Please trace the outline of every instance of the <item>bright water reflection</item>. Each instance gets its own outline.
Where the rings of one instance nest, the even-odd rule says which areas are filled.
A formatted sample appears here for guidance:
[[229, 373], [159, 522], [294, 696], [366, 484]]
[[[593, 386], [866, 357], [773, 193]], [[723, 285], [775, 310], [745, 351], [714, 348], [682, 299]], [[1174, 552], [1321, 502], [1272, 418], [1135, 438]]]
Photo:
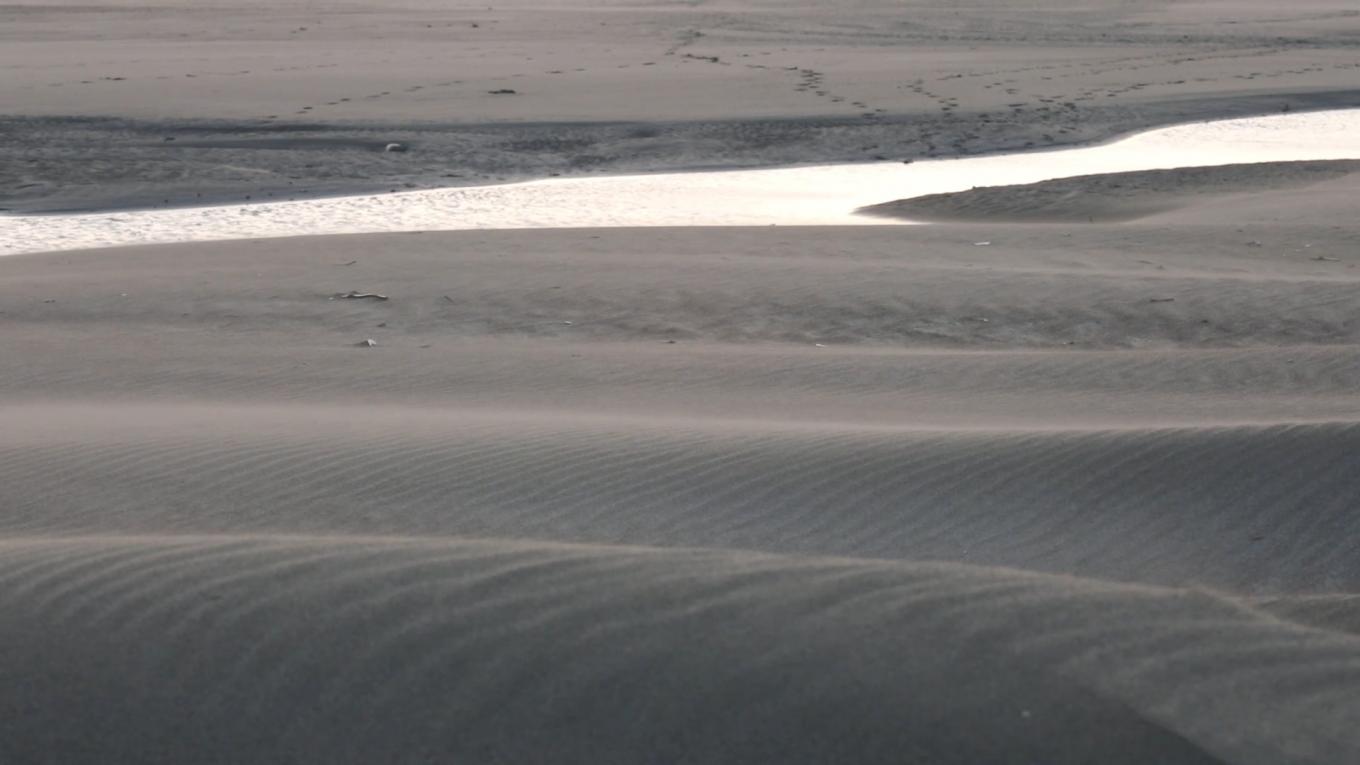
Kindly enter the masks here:
[[988, 186], [1027, 183], [1077, 175], [1189, 166], [1272, 161], [1360, 158], [1360, 108], [1188, 124], [1145, 132], [1107, 144], [1071, 149], [901, 164], [892, 162], [755, 170], [557, 179], [503, 185], [246, 205], [33, 217], [0, 217], [0, 254], [132, 244], [298, 235], [429, 230], [577, 227], [761, 225], [891, 225], [892, 221], [853, 214], [859, 207], [902, 198]]

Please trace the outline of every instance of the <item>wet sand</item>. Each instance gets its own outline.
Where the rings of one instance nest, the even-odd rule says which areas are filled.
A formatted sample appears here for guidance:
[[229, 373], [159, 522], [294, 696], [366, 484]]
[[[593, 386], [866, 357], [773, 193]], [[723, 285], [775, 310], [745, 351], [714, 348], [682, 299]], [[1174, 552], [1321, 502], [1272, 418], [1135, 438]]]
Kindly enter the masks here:
[[[471, 7], [424, 0], [386, 5], [239, 0], [202, 7], [175, 1], [115, 0], [97, 5], [47, 2], [0, 6], [0, 135], [0, 207], [29, 212], [177, 206], [465, 185], [551, 176], [954, 156], [1075, 144], [1180, 121], [1360, 105], [1354, 37], [1358, 22], [1350, 0], [1310, 0], [1288, 6], [1243, 0], [1221, 4], [1069, 2], [1040, 11], [1009, 1], [962, 8], [953, 3], [736, 4], [508, 3]], [[409, 152], [384, 153], [389, 142], [405, 143]]]
[[[1322, 185], [1360, 172], [1360, 161], [1273, 162], [1181, 168], [1074, 176], [1031, 184], [974, 187], [967, 191], [917, 196], [859, 208], [861, 214], [917, 222], [966, 221], [1019, 222], [1117, 222], [1134, 220], [1198, 205], [1212, 199], [1220, 203], [1260, 195], [1262, 188], [1276, 191]], [[1342, 188], [1349, 189], [1354, 185], [1343, 181]]]

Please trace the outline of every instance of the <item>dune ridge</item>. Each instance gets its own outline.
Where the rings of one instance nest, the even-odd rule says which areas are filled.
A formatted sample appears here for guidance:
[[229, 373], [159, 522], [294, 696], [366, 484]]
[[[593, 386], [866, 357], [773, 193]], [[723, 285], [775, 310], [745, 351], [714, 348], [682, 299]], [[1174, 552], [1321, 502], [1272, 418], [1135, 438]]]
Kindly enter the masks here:
[[[0, 641], [0, 761], [7, 763], [482, 762], [1246, 763], [1347, 763], [1359, 755], [1356, 523], [1360, 445], [1348, 266], [1343, 233], [1307, 242], [1203, 223], [1153, 231], [1101, 226], [1067, 237], [1030, 227], [938, 230], [512, 232], [320, 238], [56, 253], [0, 260]], [[1087, 346], [1067, 346], [1063, 317], [1099, 328]], [[953, 333], [943, 342], [901, 325], [922, 315]], [[1233, 329], [1233, 343], [1199, 334], [1200, 314]], [[371, 303], [329, 299], [357, 286], [390, 296]], [[872, 311], [837, 317], [862, 292]], [[671, 290], [639, 292], [633, 271]], [[1037, 274], [1066, 274], [1063, 295]], [[1054, 322], [1006, 327], [1030, 313]]]
[[71, 404], [27, 407], [1, 419], [8, 434], [0, 475], [11, 493], [0, 531], [9, 534], [251, 533], [501, 537], [656, 546], [717, 547], [798, 554], [965, 561], [1162, 584], [1194, 582], [1240, 592], [1347, 592], [1360, 587], [1349, 498], [1357, 492], [1360, 422], [1082, 431], [955, 431], [771, 425], [660, 420], [432, 410], [131, 406], [112, 411]]
[[1355, 174], [1301, 187], [1257, 189], [1127, 223], [466, 232], [303, 238], [55, 252], [0, 259], [0, 763], [570, 763], [703, 762], [1348, 764], [1360, 760], [1359, 557], [1360, 433]]
[[[393, 235], [310, 237], [174, 247], [133, 247], [3, 259], [8, 316], [36, 329], [98, 329], [97, 316], [138, 328], [169, 327], [171, 335], [220, 329], [213, 342], [228, 342], [240, 332], [288, 329], [311, 342], [321, 330], [333, 332], [337, 345], [358, 332], [416, 343], [489, 336], [628, 341], [695, 341], [758, 344], [848, 344], [1012, 350], [1026, 348], [1142, 348], [1352, 345], [1358, 331], [1347, 304], [1359, 280], [1352, 235], [1338, 227], [1261, 229], [1213, 219], [1169, 229], [1109, 227], [1084, 234], [1066, 228], [986, 227], [970, 230], [855, 232], [851, 249], [841, 227], [716, 228], [711, 236], [687, 228], [556, 231], [425, 232]], [[359, 287], [393, 298], [367, 301], [335, 299]], [[181, 269], [193, 263], [202, 271], [187, 285]]]
[[1261, 191], [1304, 187], [1360, 172], [1360, 161], [1282, 162], [1182, 168], [1078, 176], [1025, 185], [975, 187], [968, 191], [920, 196], [858, 208], [861, 214], [914, 221], [1119, 222], [1135, 220], [1194, 205], [1212, 198]]
[[[0, 694], [11, 732], [0, 751], [23, 762], [69, 736], [92, 744], [87, 754], [148, 762], [217, 761], [228, 744], [232, 761], [295, 751], [341, 763], [445, 757], [539, 761], [549, 748], [555, 761], [629, 762], [648, 758], [761, 759], [812, 762], [847, 756], [866, 762], [1086, 761], [1127, 762], [1330, 762], [1354, 752], [1354, 712], [1345, 702], [1360, 670], [1360, 646], [1352, 636], [1286, 622], [1209, 593], [1133, 588], [973, 567], [487, 541], [132, 538], [7, 540], [0, 566], [5, 613], [23, 627], [0, 636], [14, 667]], [[154, 688], [128, 682], [139, 675], [167, 678]], [[161, 635], [158, 651], [141, 648], [146, 634]], [[961, 721], [987, 719], [986, 737]], [[730, 711], [717, 718], [703, 711], [715, 702]], [[64, 635], [37, 643], [25, 634]], [[1132, 614], [1140, 630], [1123, 629]]]

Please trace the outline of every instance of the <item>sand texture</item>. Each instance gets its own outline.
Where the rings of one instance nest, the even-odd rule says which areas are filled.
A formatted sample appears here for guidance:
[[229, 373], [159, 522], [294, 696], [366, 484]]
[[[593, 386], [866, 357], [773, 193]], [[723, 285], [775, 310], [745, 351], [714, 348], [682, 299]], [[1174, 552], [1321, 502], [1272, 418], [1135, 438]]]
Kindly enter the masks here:
[[[1355, 163], [1306, 161], [1095, 176], [905, 200], [886, 195], [878, 212], [939, 224], [463, 230], [145, 244], [0, 256], [0, 765], [854, 763], [933, 765], [1352, 765], [1360, 761], [1360, 181]], [[1360, 14], [1351, 0], [955, 2], [442, 2], [23, 0], [0, 5], [0, 206], [14, 212], [187, 206], [571, 175], [952, 156], [1077, 144], [1182, 120], [1360, 106]]]
[[150, 538], [29, 541], [4, 545], [0, 568], [10, 626], [0, 640], [7, 659], [5, 756], [10, 762], [42, 762], [56, 751], [64, 762], [882, 762], [1214, 763], [1343, 762], [1355, 753], [1353, 690], [1360, 677], [1360, 651], [1353, 637], [1284, 621], [1215, 595], [1110, 585], [973, 567], [511, 542]]
[[1360, 161], [1318, 161], [1245, 164], [1210, 167], [1193, 167], [1071, 177], [1018, 186], [976, 187], [968, 191], [920, 196], [861, 208], [863, 214], [917, 221], [1105, 222], [1134, 220], [1210, 201], [1223, 202], [1222, 198], [1253, 194], [1264, 189], [1276, 190], [1305, 187], [1360, 172]]
[[1359, 538], [1360, 432], [1356, 232], [1309, 220], [1354, 220], [1353, 174], [1318, 185], [1282, 188], [1128, 223], [461, 232], [256, 240], [53, 253], [1, 258], [0, 429], [3, 754], [7, 763], [66, 762], [1118, 762], [1347, 763], [1360, 754]]
[[[628, 3], [609, 0], [468, 4], [421, 0], [393, 3], [285, 0], [188, 3], [183, 0], [29, 0], [0, 7], [0, 209], [44, 211], [173, 206], [484, 183], [546, 176], [947, 156], [1070, 145], [1178, 121], [1360, 105], [1360, 19], [1353, 0], [1179, 2], [1175, 1], [1071, 0], [1043, 5], [997, 0], [967, 5], [941, 0], [798, 3], [761, 1]], [[385, 153], [389, 142], [403, 142], [409, 152]]]

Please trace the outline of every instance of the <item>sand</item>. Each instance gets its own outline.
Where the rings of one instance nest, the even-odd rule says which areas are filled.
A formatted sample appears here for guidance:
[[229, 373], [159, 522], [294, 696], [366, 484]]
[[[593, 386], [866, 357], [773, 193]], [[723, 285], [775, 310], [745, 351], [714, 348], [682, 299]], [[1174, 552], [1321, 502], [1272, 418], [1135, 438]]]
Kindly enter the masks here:
[[859, 213], [919, 222], [966, 221], [1059, 222], [1129, 221], [1212, 201], [1221, 203], [1268, 188], [1272, 190], [1304, 188], [1360, 172], [1360, 161], [1317, 161], [1260, 163], [1166, 169], [1068, 177], [1032, 184], [1004, 186], [978, 186], [964, 192], [924, 195], [860, 208]]
[[[0, 763], [1124, 763], [1345, 764], [1360, 760], [1360, 402], [1360, 229], [1360, 177], [1349, 165], [1305, 164], [1174, 171], [965, 192], [929, 202], [953, 220], [927, 226], [640, 228], [424, 232], [165, 244], [0, 257]], [[1064, 142], [1188, 116], [1273, 111], [1283, 99], [1343, 102], [1358, 15], [1344, 3], [1069, 4], [1041, 14], [1009, 4], [792, 11], [779, 4], [464, 9], [286, 6], [44, 3], [0, 6], [2, 78], [8, 206], [106, 208], [164, 193], [168, 204], [261, 188], [319, 157], [354, 177], [306, 176], [339, 191], [387, 177], [424, 183], [423, 168], [371, 169], [410, 158], [342, 144], [410, 134], [469, 148], [536, 135], [614, 136], [646, 122], [654, 150], [610, 153], [600, 168], [762, 164], [814, 145], [830, 159], [867, 134], [896, 135], [942, 107], [910, 84], [961, 104], [931, 118], [940, 152], [1031, 140], [1049, 93], [1094, 90]], [[891, 110], [871, 120], [810, 89], [708, 72], [743, 57], [815, 68], [829, 93]], [[206, 124], [284, 143], [168, 154], [137, 142]], [[1038, 102], [972, 144], [973, 110], [994, 112], [1008, 87]], [[531, 176], [578, 150], [558, 146], [506, 165]], [[283, 116], [322, 98], [339, 101], [306, 126]], [[1073, 192], [1085, 216], [1049, 199], [1052, 187]], [[402, 89], [463, 76], [464, 90]]]
[[[0, 259], [0, 342], [3, 433], [5, 651], [8, 761], [262, 761], [812, 761], [1345, 762], [1356, 752], [1356, 497], [1360, 449], [1353, 231], [1204, 217], [1191, 222], [1060, 225], [460, 232], [261, 240], [52, 253]], [[387, 295], [387, 301], [334, 298], [355, 289]], [[1291, 191], [1259, 195], [1287, 205]]]
[[[548, 176], [946, 156], [1069, 145], [1178, 121], [1360, 105], [1355, 36], [1359, 23], [1352, 0], [1303, 0], [1282, 10], [1277, 2], [1068, 1], [1039, 10], [1014, 0], [994, 0], [965, 7], [937, 0], [836, 3], [625, 3], [611, 0], [465, 5], [429, 0], [382, 3], [238, 0], [205, 4], [171, 0], [107, 0], [98, 4], [32, 0], [0, 7], [0, 209], [47, 211], [174, 206], [459, 185]], [[411, 151], [384, 153], [395, 140]]]

